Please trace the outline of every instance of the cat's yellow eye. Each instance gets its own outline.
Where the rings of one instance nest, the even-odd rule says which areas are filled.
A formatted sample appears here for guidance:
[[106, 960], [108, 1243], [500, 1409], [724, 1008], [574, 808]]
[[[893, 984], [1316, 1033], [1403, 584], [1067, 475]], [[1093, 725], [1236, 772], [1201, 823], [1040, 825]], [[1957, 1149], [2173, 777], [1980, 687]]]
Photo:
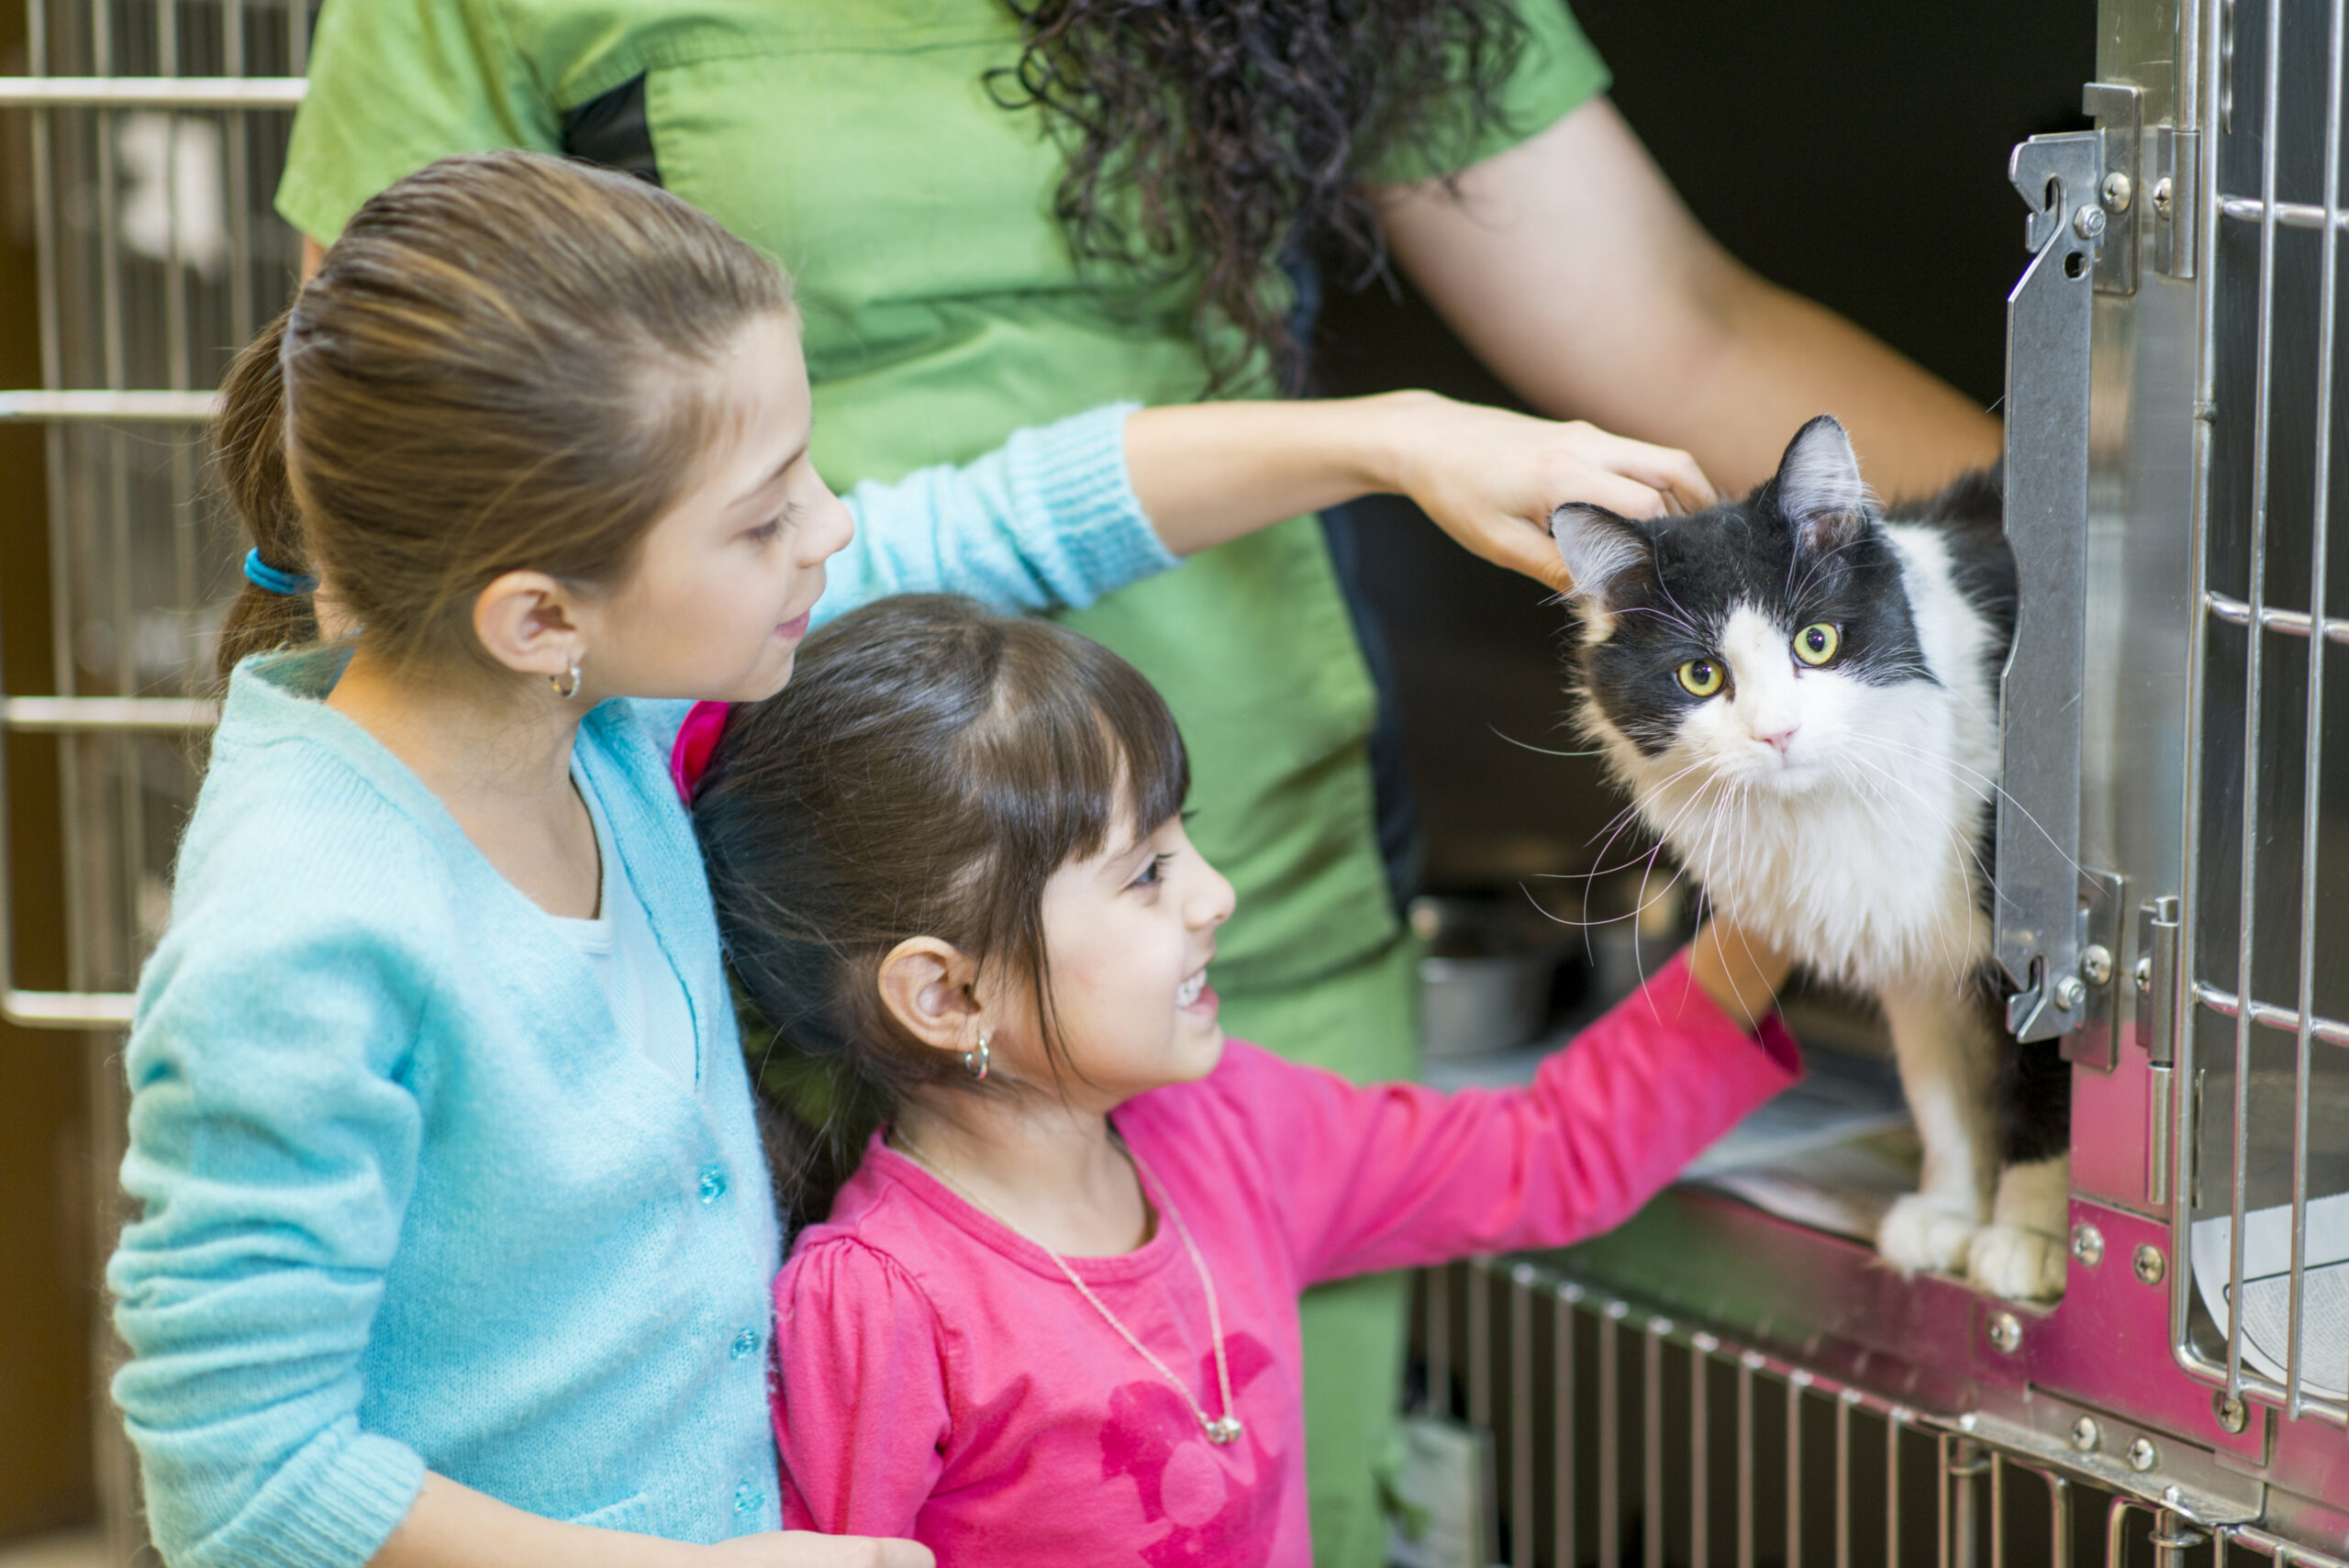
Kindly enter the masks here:
[[1830, 662], [1840, 649], [1840, 631], [1832, 624], [1815, 623], [1801, 629], [1795, 637], [1793, 646], [1797, 657], [1807, 665], [1820, 666]]
[[1709, 697], [1718, 693], [1723, 685], [1723, 674], [1719, 663], [1708, 658], [1688, 661], [1679, 667], [1676, 673], [1680, 684], [1690, 694], [1700, 698]]

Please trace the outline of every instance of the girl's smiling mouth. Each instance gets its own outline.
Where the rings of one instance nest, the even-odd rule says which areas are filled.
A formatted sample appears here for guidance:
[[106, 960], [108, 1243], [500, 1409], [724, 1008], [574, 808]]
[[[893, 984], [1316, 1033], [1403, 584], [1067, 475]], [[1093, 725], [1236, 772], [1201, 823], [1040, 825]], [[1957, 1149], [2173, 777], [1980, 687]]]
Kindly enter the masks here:
[[808, 631], [812, 612], [812, 607], [807, 610], [804, 610], [790, 620], [778, 624], [774, 634], [782, 640], [796, 641], [805, 638]]
[[1207, 970], [1203, 967], [1186, 979], [1176, 990], [1175, 999], [1178, 1009], [1188, 1012], [1212, 1013], [1217, 1007], [1220, 1000], [1215, 992], [1207, 985]]

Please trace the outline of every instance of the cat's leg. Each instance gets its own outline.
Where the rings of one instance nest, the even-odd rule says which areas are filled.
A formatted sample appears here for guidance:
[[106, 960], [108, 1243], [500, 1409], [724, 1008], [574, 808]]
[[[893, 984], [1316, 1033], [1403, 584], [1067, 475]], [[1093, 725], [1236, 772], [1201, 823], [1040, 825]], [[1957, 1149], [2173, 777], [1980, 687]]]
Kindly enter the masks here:
[[1902, 1270], [1962, 1270], [1986, 1215], [1996, 1156], [1991, 1093], [1997, 1046], [1976, 999], [1966, 986], [1939, 985], [1882, 993], [1902, 1085], [1924, 1150], [1920, 1190], [1895, 1202], [1878, 1229], [1879, 1252]]
[[2045, 1299], [2061, 1296], [2065, 1283], [2069, 1181], [2068, 1153], [2006, 1167], [1999, 1174], [1991, 1223], [1976, 1234], [1968, 1262], [1968, 1277], [1979, 1288], [2010, 1299]]
[[2070, 1070], [2054, 1040], [2021, 1045], [2006, 1040], [1996, 1095], [2000, 1125], [2001, 1168], [1991, 1221], [1976, 1238], [1967, 1268], [1976, 1286], [2009, 1298], [2047, 1298], [2061, 1296], [2065, 1281], [2068, 1221]]

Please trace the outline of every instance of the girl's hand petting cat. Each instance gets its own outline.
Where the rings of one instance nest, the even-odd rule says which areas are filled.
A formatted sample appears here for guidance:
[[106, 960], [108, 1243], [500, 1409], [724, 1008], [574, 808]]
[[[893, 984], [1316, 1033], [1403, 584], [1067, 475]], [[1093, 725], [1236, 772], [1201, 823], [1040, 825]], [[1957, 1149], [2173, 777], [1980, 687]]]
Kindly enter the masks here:
[[1558, 422], [1419, 393], [1395, 395], [1390, 421], [1391, 488], [1408, 495], [1450, 536], [1475, 554], [1564, 592], [1573, 584], [1549, 534], [1551, 514], [1568, 502], [1589, 503], [1631, 518], [1698, 511], [1716, 504], [1716, 492], [1688, 452], [1613, 435], [1582, 421]]
[[1688, 453], [1614, 436], [1580, 422], [1559, 423], [1412, 391], [1328, 401], [1233, 402], [1145, 408], [1131, 416], [1124, 430], [1128, 469], [1137, 499], [1169, 550], [1187, 556], [1281, 521], [1380, 491], [1407, 495], [1471, 552], [1564, 592], [1571, 582], [1548, 532], [1552, 511], [1568, 502], [1588, 502], [1631, 518], [1701, 509], [1715, 503], [1715, 492]]

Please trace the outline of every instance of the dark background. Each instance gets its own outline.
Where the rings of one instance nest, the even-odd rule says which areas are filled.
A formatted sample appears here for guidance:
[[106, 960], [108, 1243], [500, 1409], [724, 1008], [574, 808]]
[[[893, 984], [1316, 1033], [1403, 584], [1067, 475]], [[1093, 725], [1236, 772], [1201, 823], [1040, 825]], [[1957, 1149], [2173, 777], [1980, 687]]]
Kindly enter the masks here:
[[[2010, 146], [2032, 134], [2080, 128], [2081, 85], [2094, 76], [2094, 6], [2021, 0], [1963, 6], [1890, 6], [1840, 0], [1581, 0], [1574, 11], [1615, 74], [1610, 95], [1707, 228], [1754, 270], [1847, 316], [1990, 408], [2001, 395], [2005, 295], [2022, 270], [2024, 206], [2004, 176]], [[1558, 639], [1566, 616], [1538, 586], [1466, 556], [1401, 501], [1381, 498], [1358, 506], [1364, 583], [1383, 620], [1404, 709], [1407, 757], [1427, 840], [1426, 886], [1442, 891], [1502, 889], [1526, 877], [1588, 869], [1598, 832], [1620, 804], [1591, 759], [1541, 755], [1526, 746], [1572, 751]], [[1415, 384], [1484, 402], [1514, 402], [1419, 300], [1378, 289], [1330, 295], [1316, 346], [1317, 389], [1338, 395]]]

